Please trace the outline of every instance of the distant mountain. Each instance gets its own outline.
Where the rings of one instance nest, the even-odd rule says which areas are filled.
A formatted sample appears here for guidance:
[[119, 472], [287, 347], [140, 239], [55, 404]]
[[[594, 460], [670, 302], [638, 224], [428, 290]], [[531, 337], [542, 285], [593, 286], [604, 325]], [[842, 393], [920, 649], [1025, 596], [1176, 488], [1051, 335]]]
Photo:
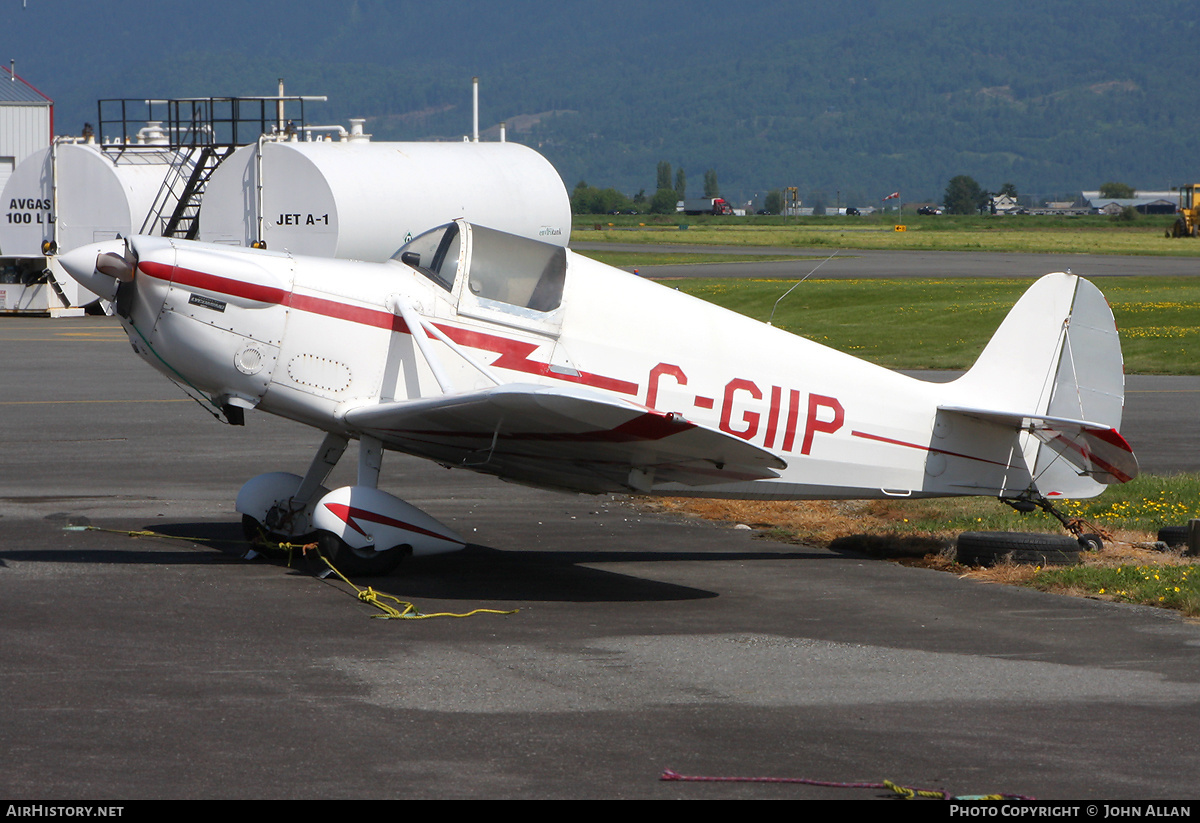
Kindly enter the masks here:
[[505, 120], [509, 138], [537, 147], [558, 168], [569, 188], [582, 178], [596, 186], [653, 194], [658, 160], [683, 168], [697, 193], [706, 169], [716, 170], [723, 195], [737, 202], [782, 186], [798, 186], [802, 197], [868, 206], [899, 189], [907, 200], [938, 200], [951, 176], [967, 174], [992, 191], [1009, 181], [1022, 193], [1059, 197], [1115, 179], [1141, 189], [1161, 189], [1197, 178], [1194, 138], [1200, 131], [1189, 58], [1200, 26], [1200, 7], [1178, 0], [1147, 3], [1069, 0], [884, 2], [872, 0], [843, 4], [770, 0], [737, 6], [706, 0], [616, 0], [595, 4], [521, 0], [436, 4], [374, 0], [210, 1], [201, 6], [170, 2], [48, 0], [7, 1], [0, 13], [0, 28], [19, 73], [56, 101], [56, 129], [70, 134], [95, 117], [96, 98], [274, 94], [277, 77], [285, 77], [289, 93], [329, 95], [329, 102], [306, 109], [311, 122], [344, 122], [355, 115], [368, 118], [367, 130], [380, 140], [459, 139], [471, 129], [471, 76], [481, 76], [481, 121], [486, 128]]

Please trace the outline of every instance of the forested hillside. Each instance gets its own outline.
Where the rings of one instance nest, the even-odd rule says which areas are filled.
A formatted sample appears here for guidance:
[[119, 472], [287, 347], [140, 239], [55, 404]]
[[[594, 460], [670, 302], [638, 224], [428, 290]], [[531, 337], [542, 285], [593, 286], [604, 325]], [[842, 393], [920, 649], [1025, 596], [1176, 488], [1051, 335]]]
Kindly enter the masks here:
[[535, 146], [555, 164], [567, 182], [653, 194], [658, 161], [685, 169], [697, 197], [706, 169], [716, 171], [724, 196], [737, 202], [785, 185], [852, 205], [877, 205], [880, 197], [899, 189], [906, 200], [939, 199], [951, 177], [966, 173], [994, 191], [1008, 181], [1022, 194], [1064, 195], [1117, 179], [1141, 189], [1159, 189], [1200, 176], [1193, 154], [1200, 117], [1193, 99], [1189, 56], [1200, 19], [1196, 5], [1176, 0], [1148, 3], [1035, 0], [1004, 4], [967, 0], [896, 3], [871, 0], [846, 4], [765, 1], [752, 4], [629, 0], [592, 4], [524, 0], [444, 4], [347, 0], [242, 3], [210, 0], [198, 14], [191, 4], [28, 0], [28, 8], [8, 0], [0, 14], [5, 44], [20, 73], [56, 101], [56, 129], [69, 134], [94, 117], [96, 98], [272, 94], [279, 76], [293, 93], [329, 95], [330, 102], [309, 107], [310, 121], [337, 122], [362, 115], [377, 140], [459, 139], [471, 129], [470, 77], [481, 76], [481, 118], [485, 127], [507, 121], [509, 137]]

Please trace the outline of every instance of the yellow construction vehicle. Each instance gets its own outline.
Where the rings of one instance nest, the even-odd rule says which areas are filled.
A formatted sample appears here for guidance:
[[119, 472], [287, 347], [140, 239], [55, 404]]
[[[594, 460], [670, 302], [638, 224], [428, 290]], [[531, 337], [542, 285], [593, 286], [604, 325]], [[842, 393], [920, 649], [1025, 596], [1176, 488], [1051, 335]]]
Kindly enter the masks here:
[[1166, 231], [1166, 237], [1200, 237], [1200, 184], [1191, 184], [1178, 187], [1179, 195], [1178, 220]]

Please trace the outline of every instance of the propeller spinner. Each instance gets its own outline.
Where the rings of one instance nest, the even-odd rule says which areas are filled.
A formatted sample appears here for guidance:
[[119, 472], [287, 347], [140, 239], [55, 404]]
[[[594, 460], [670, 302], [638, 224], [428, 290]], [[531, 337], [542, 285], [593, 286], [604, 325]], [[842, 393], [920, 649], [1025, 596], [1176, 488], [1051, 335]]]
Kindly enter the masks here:
[[58, 262], [68, 274], [86, 288], [105, 300], [116, 301], [118, 286], [133, 281], [137, 264], [136, 256], [125, 240], [118, 239], [79, 247], [59, 256]]

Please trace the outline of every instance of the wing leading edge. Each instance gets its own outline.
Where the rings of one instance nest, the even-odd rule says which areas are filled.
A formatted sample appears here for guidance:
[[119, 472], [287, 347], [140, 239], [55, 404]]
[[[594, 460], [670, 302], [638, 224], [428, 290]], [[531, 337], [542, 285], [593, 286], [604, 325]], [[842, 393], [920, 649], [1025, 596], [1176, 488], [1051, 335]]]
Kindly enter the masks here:
[[507, 384], [483, 390], [408, 401], [387, 402], [351, 409], [344, 414], [346, 424], [385, 443], [388, 447], [429, 458], [446, 465], [465, 467], [532, 485], [588, 492], [628, 491], [649, 492], [660, 484], [675, 483], [696, 486], [778, 477], [786, 463], [775, 455], [734, 436], [699, 426], [673, 414], [666, 414], [574, 387], [551, 387], [532, 384]]

